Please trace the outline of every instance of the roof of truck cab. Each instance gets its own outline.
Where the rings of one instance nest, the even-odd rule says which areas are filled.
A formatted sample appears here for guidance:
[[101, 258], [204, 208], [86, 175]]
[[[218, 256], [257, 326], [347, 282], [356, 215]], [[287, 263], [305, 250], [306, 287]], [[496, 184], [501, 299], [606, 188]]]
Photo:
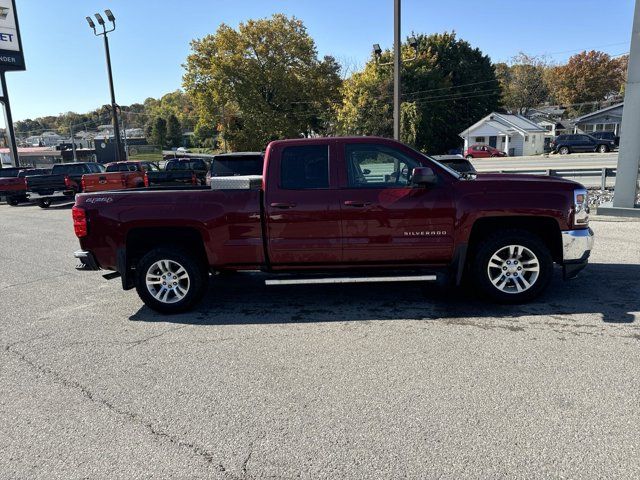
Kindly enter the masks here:
[[372, 136], [340, 136], [336, 137], [324, 137], [304, 138], [277, 140], [273, 141], [268, 145], [273, 146], [284, 145], [317, 144], [325, 144], [329, 142], [338, 142], [343, 143], [347, 142], [352, 143], [365, 143], [369, 142], [393, 144], [398, 144], [402, 143], [394, 139]]

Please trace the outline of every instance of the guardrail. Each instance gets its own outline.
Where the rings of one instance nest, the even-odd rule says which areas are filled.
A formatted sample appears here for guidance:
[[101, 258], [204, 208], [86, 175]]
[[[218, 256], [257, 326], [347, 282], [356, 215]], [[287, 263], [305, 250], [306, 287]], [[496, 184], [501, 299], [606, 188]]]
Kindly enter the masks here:
[[617, 168], [573, 168], [571, 169], [533, 169], [529, 170], [515, 169], [508, 169], [479, 171], [479, 173], [495, 173], [518, 174], [544, 175], [565, 178], [579, 178], [583, 177], [592, 178], [600, 178], [600, 186], [603, 190], [607, 188], [607, 178], [615, 178], [617, 174]]

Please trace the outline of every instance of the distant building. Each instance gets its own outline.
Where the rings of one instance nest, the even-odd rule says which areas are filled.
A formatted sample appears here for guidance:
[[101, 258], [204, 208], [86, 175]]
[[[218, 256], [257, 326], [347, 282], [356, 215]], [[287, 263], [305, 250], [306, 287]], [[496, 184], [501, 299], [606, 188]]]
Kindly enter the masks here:
[[137, 138], [144, 137], [144, 132], [142, 128], [129, 128], [131, 129], [126, 129], [125, 132], [127, 138]]
[[25, 141], [28, 145], [35, 147], [48, 147], [55, 146], [59, 144], [63, 141], [63, 137], [59, 135], [54, 132], [48, 131], [49, 132], [44, 132], [40, 135], [28, 137]]
[[574, 133], [584, 133], [589, 134], [594, 132], [605, 131], [613, 132], [617, 136], [621, 136], [621, 126], [624, 103], [622, 102], [579, 117], [574, 120], [575, 126]]
[[504, 151], [511, 156], [536, 155], [544, 152], [544, 140], [547, 129], [520, 115], [505, 114], [493, 112], [459, 134], [464, 141], [465, 150], [471, 145], [479, 143], [486, 144]]
[[[59, 163], [62, 159], [61, 151], [45, 147], [25, 147], [27, 148], [18, 147], [19, 164], [23, 166], [49, 166], [55, 163]], [[9, 166], [11, 163], [11, 156], [8, 148], [0, 148], [0, 160], [4, 166]]]

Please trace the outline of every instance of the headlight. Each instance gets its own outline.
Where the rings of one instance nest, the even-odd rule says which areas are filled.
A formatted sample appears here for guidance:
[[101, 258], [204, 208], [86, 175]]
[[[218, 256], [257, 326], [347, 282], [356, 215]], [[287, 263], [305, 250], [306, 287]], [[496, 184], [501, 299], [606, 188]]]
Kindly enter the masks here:
[[587, 226], [589, 223], [589, 218], [588, 195], [586, 189], [575, 189], [574, 192], [574, 226]]

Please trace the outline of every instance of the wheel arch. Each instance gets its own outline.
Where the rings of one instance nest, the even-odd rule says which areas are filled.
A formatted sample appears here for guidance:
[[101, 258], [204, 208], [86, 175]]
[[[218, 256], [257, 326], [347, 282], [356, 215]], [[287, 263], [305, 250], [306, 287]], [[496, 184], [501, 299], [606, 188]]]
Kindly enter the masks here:
[[119, 270], [122, 276], [123, 287], [130, 289], [135, 281], [134, 267], [146, 253], [156, 248], [180, 248], [193, 255], [208, 268], [209, 262], [205, 247], [205, 242], [201, 232], [195, 227], [162, 226], [162, 227], [155, 226], [153, 227], [139, 227], [133, 228], [127, 232], [124, 251], [118, 254]]
[[468, 257], [472, 257], [475, 253], [482, 240], [499, 230], [509, 230], [516, 229], [526, 231], [538, 236], [547, 247], [551, 253], [554, 262], [558, 262], [562, 261], [562, 239], [560, 226], [555, 218], [543, 216], [500, 216], [496, 217], [483, 217], [476, 220], [473, 224], [469, 238], [468, 247]]

